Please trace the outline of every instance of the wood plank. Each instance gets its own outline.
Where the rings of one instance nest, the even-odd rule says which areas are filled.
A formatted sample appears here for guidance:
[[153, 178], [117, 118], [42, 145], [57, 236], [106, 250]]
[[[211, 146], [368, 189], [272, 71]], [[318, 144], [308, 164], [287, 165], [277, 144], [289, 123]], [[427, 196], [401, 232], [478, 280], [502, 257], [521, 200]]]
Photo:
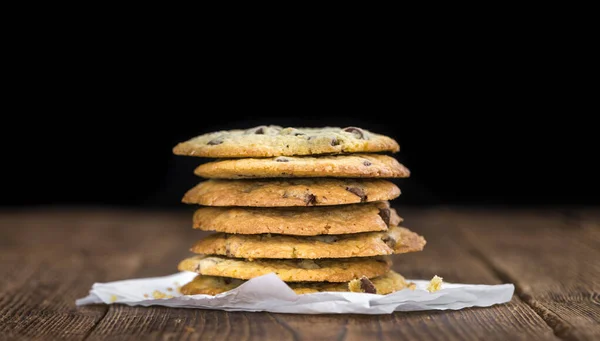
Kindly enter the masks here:
[[[82, 283], [90, 284], [100, 270], [95, 264], [85, 268], [85, 257], [76, 252], [70, 252], [66, 243], [77, 237], [85, 244], [92, 235], [85, 235], [68, 227], [76, 222], [77, 217], [66, 216], [55, 212], [45, 212], [38, 215], [34, 213], [2, 214], [1, 219], [0, 239], [2, 243], [0, 250], [0, 322], [0, 335], [4, 338], [18, 339], [23, 338], [71, 339], [78, 340], [84, 339], [88, 332], [105, 313], [107, 307], [86, 307], [86, 309], [75, 309], [72, 302], [76, 298], [75, 293]], [[62, 235], [65, 237], [64, 243], [57, 237]], [[70, 237], [65, 235], [67, 231], [74, 234]]]
[[596, 215], [585, 215], [586, 221], [579, 212], [566, 214], [559, 212], [506, 212], [474, 212], [454, 213], [447, 217], [460, 226], [476, 251], [493, 267], [500, 277], [517, 284], [519, 296], [529, 304], [554, 330], [559, 337], [568, 340], [600, 340], [600, 306], [599, 302], [600, 282], [600, 251], [598, 241], [599, 225], [595, 224]]
[[[190, 228], [191, 213], [165, 214], [160, 213], [108, 211], [60, 214], [46, 213], [0, 216], [0, 221], [10, 220], [18, 233], [7, 233], [6, 228], [0, 231], [2, 238], [0, 255], [9, 260], [0, 264], [0, 293], [5, 301], [1, 306], [0, 335], [28, 338], [69, 339], [147, 339], [254, 339], [301, 340], [378, 338], [385, 339], [482, 339], [556, 339], [550, 328], [526, 305], [516, 296], [509, 305], [441, 312], [398, 313], [380, 316], [342, 315], [302, 315], [213, 311], [209, 310], [130, 307], [119, 305], [74, 308], [74, 299], [85, 295], [93, 282], [147, 276], [158, 276], [173, 273], [179, 260], [188, 255], [189, 246], [202, 234]], [[424, 252], [397, 256], [395, 268], [407, 277], [428, 279], [437, 273], [447, 281], [491, 284], [502, 282], [486, 265], [464, 246], [464, 235], [436, 211], [417, 211], [398, 208], [406, 219], [406, 226], [424, 235], [429, 242]], [[13, 265], [19, 261], [26, 265], [22, 268]], [[22, 254], [37, 255], [22, 260]]]
[[600, 250], [600, 208], [595, 209], [584, 209], [575, 211], [574, 215], [576, 216], [580, 225], [583, 234], [582, 239], [589, 243], [593, 247]]
[[135, 340], [139, 339], [150, 340], [229, 340], [233, 339], [248, 340], [294, 340], [294, 332], [277, 320], [272, 314], [262, 313], [231, 312], [191, 309], [177, 309], [162, 307], [131, 307], [120, 305], [110, 306], [109, 313], [90, 336], [88, 340]]
[[[272, 314], [264, 313], [229, 312], [213, 310], [179, 309], [160, 307], [133, 307], [115, 304], [110, 306], [106, 315], [89, 336], [89, 340], [114, 340], [143, 339], [147, 340], [178, 339], [196, 340], [200, 339], [217, 340], [238, 339], [257, 339], [292, 340], [296, 339], [292, 330]], [[145, 239], [136, 241], [137, 249], [136, 253], [144, 256], [144, 266], [138, 268], [128, 276], [132, 278], [162, 276], [177, 272], [177, 265], [181, 259], [190, 255], [189, 249], [196, 240], [207, 234], [191, 228], [191, 212], [179, 214], [173, 214], [172, 219], [154, 224], [162, 225], [162, 229], [151, 229], [144, 231]], [[139, 230], [137, 222], [132, 228]]]
[[[459, 311], [404, 313], [376, 316], [346, 315], [310, 315], [251, 313], [229, 313], [220, 311], [177, 309], [154, 307], [145, 308], [116, 305], [111, 306], [107, 314], [90, 335], [90, 340], [113, 339], [121, 340], [132, 339], [228, 339], [261, 340], [271, 339], [282, 340], [316, 340], [400, 339], [421, 339], [425, 337], [434, 340], [478, 340], [483, 338], [491, 340], [521, 339], [536, 340], [556, 340], [552, 331], [538, 315], [516, 296], [510, 304], [491, 308], [467, 309]], [[449, 281], [493, 284], [501, 282], [487, 266], [462, 246], [462, 235], [445, 221], [436, 217], [437, 211], [410, 212], [406, 210], [407, 226], [427, 236], [428, 244], [424, 252], [396, 257], [396, 269], [408, 277], [429, 279], [436, 273]], [[172, 265], [179, 261], [181, 254], [175, 252], [168, 256], [148, 262], [146, 266], [158, 272], [145, 275], [155, 275], [171, 273]], [[187, 249], [199, 234], [189, 228], [189, 232], [181, 231], [181, 249]]]
[[[77, 298], [84, 296], [95, 281], [109, 281], [128, 278], [134, 270], [142, 266], [144, 259], [142, 251], [136, 245], [137, 238], [142, 240], [159, 235], [158, 226], [152, 230], [152, 222], [159, 220], [156, 214], [141, 220], [141, 215], [115, 211], [109, 213], [94, 211], [76, 212], [54, 211], [27, 211], [0, 215], [0, 239], [3, 243], [0, 252], [0, 336], [8, 338], [15, 338], [65, 340], [84, 340], [91, 330], [107, 311], [108, 307], [101, 305], [76, 308], [74, 303]], [[168, 222], [174, 222], [171, 215]], [[146, 236], [145, 231], [151, 232]]]
[[[509, 304], [487, 308], [474, 308], [457, 311], [450, 311], [395, 313], [390, 315], [371, 316], [355, 315], [329, 315], [307, 316], [278, 314], [279, 318], [298, 332], [300, 339], [313, 340], [329, 339], [358, 340], [372, 339], [393, 340], [401, 339], [460, 340], [553, 340], [557, 339], [550, 329], [539, 316], [518, 298], [514, 298]], [[395, 256], [395, 270], [409, 278], [420, 279], [429, 279], [437, 274], [450, 282], [497, 284], [501, 282], [485, 265], [462, 246], [462, 235], [444, 220], [438, 218], [436, 210], [427, 211], [405, 210], [399, 207], [399, 211], [406, 219], [405, 226], [425, 236], [428, 242], [424, 252]]]

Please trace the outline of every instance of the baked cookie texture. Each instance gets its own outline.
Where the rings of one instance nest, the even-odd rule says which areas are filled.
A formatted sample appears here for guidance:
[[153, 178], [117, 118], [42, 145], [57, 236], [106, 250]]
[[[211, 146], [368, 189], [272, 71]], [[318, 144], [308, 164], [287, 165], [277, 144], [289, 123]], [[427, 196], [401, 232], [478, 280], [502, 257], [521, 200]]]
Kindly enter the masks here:
[[[403, 289], [407, 287], [407, 283], [404, 277], [394, 271], [390, 271], [385, 274], [368, 280], [362, 279], [355, 279], [349, 282], [334, 283], [330, 282], [295, 282], [287, 283], [290, 288], [297, 294], [303, 294], [319, 292], [367, 292], [385, 295]], [[216, 295], [234, 289], [247, 281], [233, 278], [198, 275], [190, 282], [184, 285], [180, 289], [181, 293], [185, 295], [195, 295], [199, 294], [212, 295]]]
[[195, 175], [206, 179], [187, 191], [181, 200], [185, 204], [199, 205], [193, 215], [193, 227], [200, 230], [217, 232], [195, 243], [190, 250], [198, 255], [180, 261], [178, 270], [197, 272], [196, 278], [182, 287], [181, 292], [187, 295], [202, 294], [215, 295], [236, 288], [249, 279], [273, 273], [284, 281], [298, 294], [332, 291], [386, 294], [410, 287], [401, 275], [390, 270], [392, 254], [421, 251], [427, 243], [423, 237], [399, 225], [403, 220], [388, 202], [401, 194], [400, 189], [388, 179], [410, 177], [410, 171], [389, 154], [399, 152], [400, 147], [394, 139], [357, 127], [292, 128], [270, 125], [241, 130], [226, 130], [204, 134], [179, 143], [172, 150], [177, 155], [213, 158], [194, 170]]
[[222, 233], [213, 234], [197, 242], [190, 250], [195, 253], [210, 255], [218, 255], [237, 258], [258, 259], [264, 258], [287, 259], [311, 259], [336, 258], [369, 257], [421, 251], [425, 245], [425, 238], [405, 228], [393, 226], [384, 232], [376, 232], [352, 234], [299, 237], [294, 236], [265, 234], [255, 235], [234, 235]]
[[307, 155], [376, 152], [398, 152], [400, 148], [398, 144], [394, 139], [356, 127], [291, 128], [271, 125], [254, 127], [246, 130], [232, 130], [213, 132], [201, 135], [179, 143], [173, 149], [173, 154], [180, 155], [214, 158], [237, 158]]
[[314, 206], [349, 204], [367, 202], [391, 200], [400, 195], [400, 189], [393, 183], [387, 180], [379, 179], [351, 179], [316, 178], [312, 179], [276, 179], [254, 180], [225, 180], [213, 179], [204, 181], [187, 191], [181, 202], [189, 204], [196, 204], [208, 206], [240, 206], [263, 207]]
[[386, 200], [380, 202], [331, 206], [303, 207], [278, 207], [274, 208], [252, 207], [201, 207], [194, 212], [193, 219], [193, 227], [205, 231], [213, 231], [237, 234], [257, 234], [270, 233], [302, 236], [333, 235], [387, 230], [389, 226], [398, 226], [403, 220]]
[[249, 279], [267, 274], [274, 273], [286, 282], [301, 282], [305, 281], [314, 282], [347, 282], [363, 276], [370, 278], [383, 275], [390, 270], [391, 262], [390, 258], [386, 256], [340, 259], [329, 259], [311, 260], [307, 259], [287, 260], [263, 259], [250, 261], [243, 259], [201, 255], [188, 258], [181, 261], [178, 267], [179, 271], [189, 271], [209, 276], [218, 276], [242, 279]]
[[411, 172], [394, 158], [386, 155], [368, 154], [353, 154], [351, 155], [338, 155], [313, 157], [303, 156], [284, 156], [264, 158], [229, 159], [210, 162], [198, 166], [194, 172], [198, 176], [206, 178], [235, 179], [242, 178], [263, 178], [314, 177], [374, 178], [408, 178]]

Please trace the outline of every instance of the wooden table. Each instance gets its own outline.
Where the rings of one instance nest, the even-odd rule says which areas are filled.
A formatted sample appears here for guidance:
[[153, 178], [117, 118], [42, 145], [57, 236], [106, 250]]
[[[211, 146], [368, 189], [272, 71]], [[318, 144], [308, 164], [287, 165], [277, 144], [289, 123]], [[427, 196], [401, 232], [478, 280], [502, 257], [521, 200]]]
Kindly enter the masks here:
[[494, 307], [370, 316], [350, 315], [301, 315], [235, 312], [114, 305], [74, 306], [75, 299], [85, 296], [93, 283], [176, 273], [177, 261], [189, 255], [188, 248], [202, 233], [190, 228], [191, 211], [167, 212], [69, 209], [0, 211], [0, 339], [97, 340], [145, 339], [270, 340], [368, 340], [376, 339], [481, 340], [600, 340], [600, 209], [497, 210], [465, 210], [445, 208], [419, 209], [396, 207], [405, 219], [404, 225], [425, 236], [429, 243], [423, 252], [397, 256], [394, 268], [408, 278], [429, 279], [436, 274], [451, 282], [491, 284], [511, 282], [517, 286], [511, 303]]

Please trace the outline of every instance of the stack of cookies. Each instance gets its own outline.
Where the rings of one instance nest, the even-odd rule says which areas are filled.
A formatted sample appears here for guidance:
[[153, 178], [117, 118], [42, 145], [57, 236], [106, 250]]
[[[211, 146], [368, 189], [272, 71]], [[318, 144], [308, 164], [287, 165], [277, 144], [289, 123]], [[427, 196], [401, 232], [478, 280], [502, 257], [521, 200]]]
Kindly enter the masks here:
[[220, 131], [199, 136], [178, 144], [173, 150], [176, 155], [215, 158], [195, 168], [195, 174], [205, 179], [185, 193], [182, 202], [199, 206], [193, 216], [193, 228], [216, 232], [196, 242], [190, 250], [196, 255], [181, 261], [178, 270], [198, 273], [195, 278], [180, 289], [185, 295], [204, 294], [213, 295], [230, 290], [253, 278], [271, 273], [276, 274], [298, 294], [328, 291], [345, 291], [387, 294], [407, 287], [407, 283], [399, 273], [393, 271], [390, 255], [421, 251], [426, 243], [423, 237], [399, 225], [402, 220], [388, 202], [400, 196], [400, 189], [388, 179], [409, 177], [409, 170], [388, 154], [398, 152], [400, 147], [393, 139], [357, 127], [339, 128], [284, 128], [277, 126], [262, 126], [244, 130]]

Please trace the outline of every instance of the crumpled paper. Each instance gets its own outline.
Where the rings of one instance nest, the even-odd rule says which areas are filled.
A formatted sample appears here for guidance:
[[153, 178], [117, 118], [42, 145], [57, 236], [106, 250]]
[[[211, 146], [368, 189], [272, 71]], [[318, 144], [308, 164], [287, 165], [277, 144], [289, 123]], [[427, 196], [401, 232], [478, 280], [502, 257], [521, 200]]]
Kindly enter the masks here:
[[77, 300], [76, 305], [119, 303], [134, 306], [149, 306], [156, 305], [170, 307], [212, 309], [228, 311], [262, 311], [278, 313], [315, 314], [349, 313], [354, 314], [389, 314], [395, 311], [454, 310], [470, 307], [483, 307], [510, 302], [514, 292], [514, 284], [488, 285], [480, 285], [444, 283], [439, 291], [431, 292], [426, 290], [429, 280], [406, 280], [416, 284], [416, 290], [406, 289], [385, 295], [345, 292], [326, 292], [298, 295], [291, 289], [275, 274], [269, 274], [249, 280], [237, 288], [214, 296], [206, 295], [182, 295], [177, 288], [191, 280], [197, 275], [192, 272], [182, 272], [168, 276], [127, 280], [105, 283], [95, 283], [88, 296]]

